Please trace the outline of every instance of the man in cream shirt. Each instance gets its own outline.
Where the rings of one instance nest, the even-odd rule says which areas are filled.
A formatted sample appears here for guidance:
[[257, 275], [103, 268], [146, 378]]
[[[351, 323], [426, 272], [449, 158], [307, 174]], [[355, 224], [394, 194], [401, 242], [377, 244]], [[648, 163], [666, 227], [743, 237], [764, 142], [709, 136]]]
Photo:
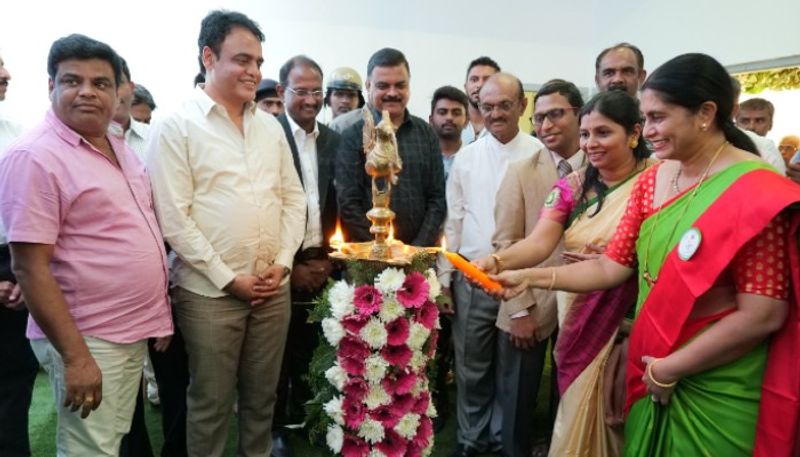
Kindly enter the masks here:
[[306, 201], [283, 130], [275, 118], [256, 109], [254, 98], [261, 75], [263, 34], [256, 23], [241, 13], [214, 10], [202, 21], [199, 43], [200, 58], [205, 71], [205, 82], [182, 107], [153, 127], [147, 161], [163, 236], [178, 255], [172, 271], [174, 313], [186, 344], [191, 380], [187, 394], [187, 443], [189, 456], [222, 456], [228, 432], [228, 423], [238, 391], [239, 456], [264, 456], [269, 454], [275, 393], [290, 316], [288, 276], [294, 255], [304, 238]]
[[[488, 134], [464, 148], [456, 155], [447, 184], [447, 200], [448, 212], [445, 227], [448, 249], [471, 259], [486, 256], [492, 253], [492, 236], [495, 231], [494, 217], [495, 195], [509, 163], [529, 157], [544, 147], [539, 141], [519, 129], [518, 122], [526, 106], [522, 83], [515, 77], [507, 73], [496, 73], [490, 77], [480, 90], [479, 105]], [[497, 452], [501, 446], [500, 428], [504, 427], [499, 399], [496, 395], [496, 318], [500, 302], [472, 285], [459, 274], [453, 278], [452, 294], [455, 304], [455, 318], [453, 324], [457, 389], [458, 449], [453, 457], [469, 457], [481, 452]], [[449, 290], [451, 284], [449, 273], [442, 274], [442, 284]]]

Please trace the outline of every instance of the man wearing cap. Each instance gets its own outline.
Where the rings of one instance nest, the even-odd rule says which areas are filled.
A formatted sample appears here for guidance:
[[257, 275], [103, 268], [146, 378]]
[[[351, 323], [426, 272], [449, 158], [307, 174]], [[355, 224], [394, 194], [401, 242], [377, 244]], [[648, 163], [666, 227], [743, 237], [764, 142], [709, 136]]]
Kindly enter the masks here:
[[354, 69], [347, 67], [341, 67], [334, 70], [328, 80], [324, 102], [325, 106], [330, 106], [333, 119], [363, 106], [365, 102], [362, 92], [362, 81], [359, 75]]
[[258, 108], [275, 116], [281, 115], [284, 111], [284, 107], [283, 102], [277, 91], [277, 81], [270, 79], [262, 79], [257, 89], [255, 100]]

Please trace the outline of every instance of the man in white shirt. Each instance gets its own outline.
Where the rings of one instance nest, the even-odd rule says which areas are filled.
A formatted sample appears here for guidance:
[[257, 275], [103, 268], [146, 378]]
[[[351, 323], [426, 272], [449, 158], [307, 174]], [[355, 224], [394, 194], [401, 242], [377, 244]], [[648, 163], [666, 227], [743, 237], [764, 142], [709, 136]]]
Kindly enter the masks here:
[[[761, 117], [757, 120], [754, 120], [754, 115], [749, 113], [744, 118], [740, 114], [741, 105], [739, 103], [739, 98], [741, 94], [741, 85], [736, 77], [731, 77], [731, 81], [734, 91], [734, 107], [732, 115], [733, 119], [736, 120], [736, 126], [746, 134], [753, 142], [756, 147], [761, 158], [772, 166], [782, 174], [787, 175], [787, 165], [774, 142], [763, 135], [771, 128], [772, 121], [771, 119], [772, 113], [769, 113], [769, 128], [765, 131], [766, 120]], [[797, 182], [800, 181], [793, 172], [792, 165], [789, 165], [789, 177]], [[757, 102], [755, 106], [761, 106]], [[751, 131], [749, 128], [755, 128]], [[764, 111], [768, 110], [764, 107]], [[767, 106], [772, 106], [771, 103]]]
[[322, 70], [314, 60], [301, 55], [290, 58], [280, 69], [278, 91], [286, 111], [276, 117], [283, 128], [292, 153], [295, 167], [303, 185], [307, 206], [307, 220], [301, 249], [295, 254], [291, 277], [292, 308], [290, 325], [278, 389], [273, 428], [273, 457], [287, 457], [291, 455], [289, 445], [283, 434], [283, 426], [301, 423], [305, 420], [305, 403], [313, 398], [306, 377], [313, 353], [318, 344], [319, 325], [308, 323], [309, 314], [334, 268], [328, 256], [330, 239], [334, 234], [337, 216], [336, 194], [333, 181], [335, 158], [340, 139], [339, 135], [315, 120], [323, 105]]
[[172, 270], [174, 314], [184, 337], [192, 379], [187, 392], [187, 440], [189, 456], [221, 457], [228, 434], [228, 423], [238, 391], [239, 456], [265, 456], [271, 452], [270, 432], [276, 388], [290, 315], [288, 276], [294, 255], [302, 241], [305, 224], [305, 198], [286, 139], [277, 119], [257, 109], [253, 100], [261, 75], [263, 34], [256, 23], [241, 13], [215, 10], [203, 19], [198, 42], [206, 83], [196, 89], [191, 99], [154, 127], [148, 149], [148, 167], [152, 181], [156, 207], [164, 237], [178, 255]]
[[149, 125], [135, 120], [131, 114], [131, 109], [133, 100], [135, 84], [131, 81], [130, 71], [126, 61], [122, 58], [122, 80], [118, 88], [119, 103], [113, 118], [113, 121], [109, 129], [111, 133], [124, 139], [125, 142], [134, 150], [141, 161], [145, 162], [145, 150], [148, 138]]
[[484, 136], [488, 132], [485, 128], [482, 114], [479, 109], [479, 92], [490, 76], [501, 71], [500, 66], [492, 59], [483, 55], [469, 63], [464, 88], [469, 100], [468, 117], [468, 121], [461, 134], [461, 138], [464, 145], [467, 145]]
[[[498, 190], [495, 211], [496, 228], [492, 241], [495, 250], [501, 250], [522, 239], [532, 231], [547, 196], [558, 179], [585, 165], [584, 153], [579, 150], [579, 120], [577, 116], [583, 104], [582, 96], [574, 84], [561, 80], [552, 80], [543, 85], [534, 97], [534, 128], [539, 139], [545, 144], [545, 148], [528, 158], [510, 164]], [[533, 416], [529, 411], [534, 411], [547, 351], [548, 340], [554, 341], [557, 317], [555, 292], [532, 288], [518, 298], [501, 302], [497, 318], [498, 336], [499, 392], [503, 407], [503, 448], [508, 457], [530, 456], [532, 451]], [[541, 266], [558, 265], [563, 248], [559, 246]], [[551, 392], [557, 392], [554, 380], [551, 384]], [[539, 434], [551, 436], [545, 429]]]
[[[505, 73], [497, 73], [489, 78], [480, 91], [479, 107], [489, 134], [462, 149], [454, 161], [447, 184], [448, 213], [445, 228], [448, 249], [471, 259], [490, 255], [493, 251], [492, 236], [495, 231], [494, 217], [495, 195], [509, 163], [529, 157], [544, 147], [538, 140], [520, 130], [518, 124], [527, 104], [521, 82], [515, 76]], [[496, 452], [501, 446], [502, 413], [499, 400], [496, 396], [496, 346], [497, 330], [495, 326], [499, 301], [472, 285], [460, 274], [456, 274], [452, 284], [452, 293], [455, 304], [455, 318], [453, 328], [456, 360], [458, 439], [459, 446], [454, 456], [473, 456], [480, 452]], [[444, 288], [451, 288], [451, 277], [445, 272], [441, 277]]]

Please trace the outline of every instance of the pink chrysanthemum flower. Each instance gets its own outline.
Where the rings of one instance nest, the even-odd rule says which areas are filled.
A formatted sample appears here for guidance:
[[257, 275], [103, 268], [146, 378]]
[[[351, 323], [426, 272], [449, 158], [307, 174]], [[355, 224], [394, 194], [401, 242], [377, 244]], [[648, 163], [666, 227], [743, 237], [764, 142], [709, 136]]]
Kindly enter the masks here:
[[385, 326], [387, 333], [387, 343], [396, 346], [406, 344], [409, 334], [409, 323], [407, 318], [404, 317], [400, 317], [388, 323]]
[[439, 315], [438, 307], [432, 301], [425, 301], [423, 305], [419, 308], [415, 314], [415, 320], [429, 330], [433, 330], [435, 328]]
[[368, 316], [378, 312], [382, 303], [383, 299], [380, 291], [371, 285], [362, 285], [355, 290], [354, 299], [354, 304], [359, 314]]
[[407, 275], [402, 287], [396, 293], [397, 299], [400, 304], [407, 308], [418, 308], [424, 304], [428, 297], [428, 293], [430, 286], [427, 282], [425, 276], [418, 272], [412, 272]]
[[396, 346], [388, 345], [381, 350], [382, 357], [391, 365], [400, 369], [404, 369], [408, 364], [412, 356], [412, 351], [405, 345]]
[[407, 449], [407, 442], [398, 434], [392, 430], [386, 430], [386, 434], [383, 441], [375, 445], [376, 448], [388, 457], [404, 457]]
[[345, 432], [341, 453], [343, 457], [366, 457], [369, 452], [369, 447], [365, 441], [358, 437]]
[[357, 429], [365, 419], [366, 415], [366, 408], [360, 399], [355, 399], [349, 396], [345, 396], [342, 403], [342, 407], [344, 412], [344, 421], [347, 426], [352, 429]]

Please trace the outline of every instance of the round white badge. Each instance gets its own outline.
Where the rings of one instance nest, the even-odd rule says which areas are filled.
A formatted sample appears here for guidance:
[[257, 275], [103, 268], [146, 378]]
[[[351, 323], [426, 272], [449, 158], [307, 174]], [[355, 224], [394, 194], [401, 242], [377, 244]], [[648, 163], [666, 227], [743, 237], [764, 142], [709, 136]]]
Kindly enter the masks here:
[[699, 229], [695, 227], [691, 227], [681, 237], [678, 247], [678, 255], [681, 260], [686, 261], [690, 260], [699, 248], [702, 241], [702, 235]]

